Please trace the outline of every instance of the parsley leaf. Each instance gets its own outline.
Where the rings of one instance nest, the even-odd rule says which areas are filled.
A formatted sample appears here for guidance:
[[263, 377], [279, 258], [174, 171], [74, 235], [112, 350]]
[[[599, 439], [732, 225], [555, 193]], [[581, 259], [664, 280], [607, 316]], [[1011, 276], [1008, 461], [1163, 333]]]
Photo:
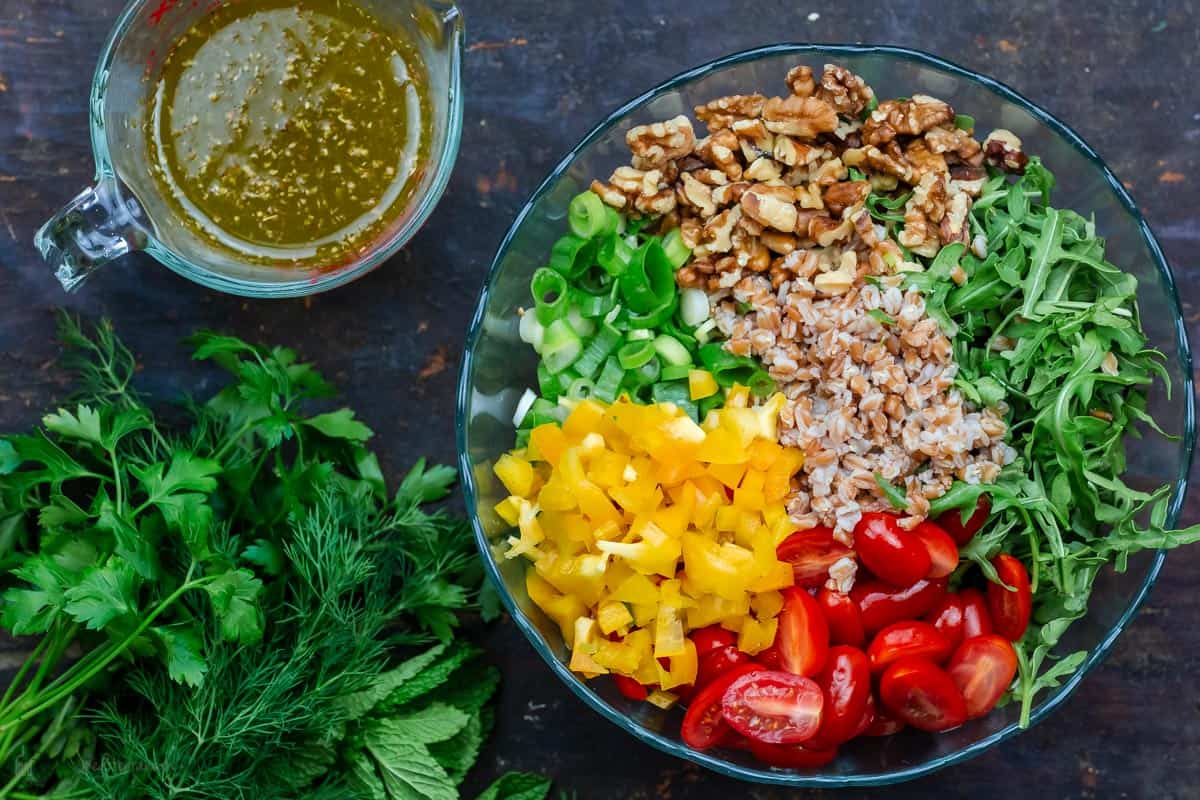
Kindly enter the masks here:
[[252, 644], [261, 638], [263, 631], [263, 618], [257, 600], [263, 584], [246, 569], [236, 569], [224, 573], [205, 586], [219, 620], [221, 633], [225, 639], [243, 644]]

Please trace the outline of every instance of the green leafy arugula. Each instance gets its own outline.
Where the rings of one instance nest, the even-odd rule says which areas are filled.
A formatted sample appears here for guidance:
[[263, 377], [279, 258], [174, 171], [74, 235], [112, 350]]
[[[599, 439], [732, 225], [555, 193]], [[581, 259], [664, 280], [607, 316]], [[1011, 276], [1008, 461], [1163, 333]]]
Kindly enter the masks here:
[[[1093, 221], [1048, 204], [1055, 177], [1034, 157], [1022, 177], [1011, 183], [1001, 174], [992, 174], [970, 216], [972, 234], [986, 237], [988, 254], [981, 258], [955, 243], [942, 249], [925, 272], [909, 276], [906, 284], [923, 290], [927, 308], [953, 342], [958, 371], [955, 384], [972, 402], [1005, 410], [1016, 458], [991, 486], [957, 485], [930, 506], [934, 515], [957, 509], [969, 517], [981, 492], [991, 495], [993, 512], [986, 527], [961, 552], [991, 580], [997, 580], [989, 559], [1001, 551], [1015, 554], [1033, 568], [1034, 620], [1017, 648], [1019, 672], [1012, 694], [1021, 705], [1021, 724], [1027, 724], [1037, 694], [1057, 686], [1085, 661], [1086, 652], [1059, 653], [1058, 646], [1070, 624], [1085, 615], [1096, 574], [1108, 563], [1123, 571], [1129, 555], [1141, 550], [1174, 547], [1200, 540], [1200, 525], [1181, 530], [1166, 530], [1170, 487], [1145, 492], [1126, 484], [1126, 438], [1141, 436], [1140, 425], [1159, 430], [1147, 410], [1146, 391], [1157, 378], [1168, 381], [1162, 354], [1149, 347], [1139, 321], [1135, 278], [1107, 261]], [[946, 278], [956, 263], [965, 270], [968, 279], [960, 286]]]

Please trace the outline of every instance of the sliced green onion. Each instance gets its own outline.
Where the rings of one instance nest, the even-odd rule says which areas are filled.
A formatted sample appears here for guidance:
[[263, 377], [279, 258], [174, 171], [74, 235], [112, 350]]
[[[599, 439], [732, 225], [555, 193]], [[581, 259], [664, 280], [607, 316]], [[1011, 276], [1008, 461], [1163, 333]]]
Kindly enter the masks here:
[[537, 398], [531, 403], [527, 413], [523, 415], [520, 427], [528, 429], [544, 424], [561, 422], [565, 417], [561, 409], [555, 404], [543, 398]]
[[707, 295], [703, 290], [695, 288], [685, 288], [680, 293], [680, 318], [684, 324], [694, 328], [710, 318], [710, 307]]
[[605, 213], [606, 208], [600, 197], [590, 191], [585, 191], [575, 196], [570, 202], [568, 209], [568, 222], [571, 229], [574, 234], [585, 239], [589, 239], [605, 232], [605, 228], [609, 221]]
[[534, 274], [531, 281], [531, 290], [536, 306], [536, 313], [539, 323], [547, 326], [565, 315], [568, 309], [568, 285], [564, 276], [552, 269], [543, 267], [538, 269]]
[[618, 287], [613, 281], [609, 286], [606, 292], [601, 294], [594, 294], [575, 288], [571, 290], [572, 301], [578, 308], [581, 315], [587, 318], [593, 318], [600, 317], [609, 312], [615, 306]]
[[753, 395], [761, 398], [768, 397], [776, 391], [776, 384], [766, 371], [760, 368], [753, 374], [749, 378], [745, 384]]
[[660, 379], [661, 373], [661, 364], [658, 358], [652, 356], [650, 360], [636, 369], [629, 371], [626, 375], [626, 382], [636, 389], [653, 384]]
[[656, 350], [655, 340], [642, 340], [628, 342], [617, 351], [617, 359], [623, 369], [628, 371], [636, 369], [654, 358]]
[[726, 388], [736, 383], [748, 386], [748, 382], [751, 378], [760, 368], [752, 358], [734, 355], [726, 351], [719, 343], [710, 343], [703, 346], [699, 349], [700, 361], [713, 376], [719, 385]]
[[620, 304], [616, 304], [604, 317], [604, 323], [613, 324], [622, 312], [622, 307]]
[[690, 397], [690, 390], [686, 381], [675, 381], [654, 384], [651, 395], [655, 403], [672, 403], [684, 410], [695, 421], [699, 422], [699, 409]]
[[596, 257], [599, 264], [609, 275], [618, 276], [626, 270], [635, 252], [635, 248], [631, 246], [620, 236], [614, 234], [605, 239], [599, 246]]
[[594, 261], [598, 246], [593, 240], [585, 239], [570, 234], [562, 237], [553, 245], [549, 262], [549, 267], [555, 271], [569, 278], [574, 278], [582, 274]]
[[518, 402], [512, 419], [514, 427], [520, 427], [536, 399], [537, 395], [532, 390], [527, 388], [522, 395]]
[[537, 375], [539, 392], [542, 396], [552, 400], [556, 399], [561, 393], [562, 389], [557, 375], [551, 373], [544, 363], [539, 363], [537, 369]]
[[644, 314], [629, 313], [626, 318], [628, 325], [633, 328], [656, 328], [663, 325], [674, 314], [678, 304], [678, 296], [673, 291], [670, 298], [662, 305]]
[[675, 338], [666, 334], [661, 334], [654, 341], [654, 348], [662, 359], [670, 365], [687, 365], [692, 364], [692, 356], [684, 346]]
[[595, 383], [588, 378], [580, 377], [573, 381], [567, 389], [567, 396], [579, 399], [587, 399], [593, 395], [595, 387]]
[[617, 359], [614, 355], [606, 361], [593, 390], [593, 397], [607, 403], [611, 403], [615, 401], [620, 391], [621, 384], [625, 376], [625, 370], [621, 368]]
[[673, 228], [662, 238], [661, 246], [669, 262], [674, 269], [678, 269], [684, 265], [691, 256], [692, 252], [684, 242], [679, 228]]
[[690, 371], [695, 368], [691, 363], [684, 365], [679, 365], [669, 364], [662, 368], [661, 377], [662, 381], [670, 381], [684, 379], [688, 378]]
[[653, 331], [646, 329], [635, 329], [630, 331], [626, 334], [626, 338], [631, 341], [642, 340], [651, 340], [655, 338], [655, 335]]
[[590, 319], [585, 318], [577, 307], [573, 306], [568, 309], [565, 319], [580, 336], [585, 338], [589, 337], [594, 333], [596, 326], [594, 322]]
[[702, 345], [708, 343], [712, 333], [717, 326], [716, 319], [709, 319], [700, 325], [696, 330], [694, 334], [696, 341]]
[[605, 360], [621, 342], [623, 336], [607, 322], [599, 327], [595, 336], [588, 340], [581, 355], [574, 365], [574, 369], [582, 376], [590, 379], [594, 378], [604, 364]]
[[582, 294], [603, 296], [611, 292], [615, 285], [615, 281], [603, 268], [597, 265], [593, 265], [584, 269], [582, 273], [572, 278], [573, 289]]
[[621, 294], [632, 311], [637, 313], [646, 314], [660, 307], [669, 299], [677, 300], [674, 271], [661, 246], [657, 240], [652, 239], [636, 250], [627, 268], [618, 278]]
[[521, 316], [518, 327], [519, 336], [521, 340], [531, 345], [535, 351], [540, 353], [544, 339], [545, 328], [538, 319], [536, 313], [528, 311]]
[[581, 355], [583, 351], [583, 343], [579, 336], [564, 319], [557, 319], [547, 327], [542, 352], [542, 360], [551, 374], [557, 374], [573, 364]]
[[966, 131], [970, 131], [974, 130], [976, 122], [972, 116], [964, 114], [956, 114], [954, 120], [955, 127]]

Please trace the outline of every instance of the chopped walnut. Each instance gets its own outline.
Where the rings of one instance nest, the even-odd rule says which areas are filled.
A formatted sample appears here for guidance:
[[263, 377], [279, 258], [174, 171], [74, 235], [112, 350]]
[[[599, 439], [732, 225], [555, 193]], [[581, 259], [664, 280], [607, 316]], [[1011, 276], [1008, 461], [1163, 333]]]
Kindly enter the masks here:
[[786, 78], [786, 82], [792, 94], [799, 97], [809, 97], [813, 95], [815, 87], [812, 68], [806, 65], [799, 65], [788, 71]]
[[827, 102], [840, 114], [856, 119], [875, 97], [873, 90], [867, 85], [863, 79], [845, 68], [826, 63], [815, 96]]
[[619, 210], [624, 209], [628, 201], [626, 195], [613, 185], [604, 183], [594, 179], [590, 185], [590, 190], [601, 198], [605, 204]]
[[712, 192], [712, 199], [718, 208], [722, 208], [733, 204], [739, 202], [742, 195], [751, 185], [749, 182], [739, 181], [716, 187]]
[[740, 205], [746, 215], [764, 225], [785, 233], [789, 233], [795, 230], [797, 211], [794, 205], [794, 193], [786, 187], [779, 187], [758, 185], [752, 187], [741, 196]]
[[996, 129], [991, 132], [986, 139], [983, 146], [987, 163], [1011, 173], [1023, 174], [1029, 159], [1022, 149], [1022, 142], [1017, 136], [1007, 129]]
[[863, 141], [868, 144], [879, 145], [891, 141], [898, 135], [920, 135], [936, 126], [953, 122], [955, 112], [947, 103], [926, 95], [916, 95], [908, 100], [891, 100], [881, 103], [868, 117], [862, 129]]
[[764, 156], [770, 157], [773, 151], [774, 143], [774, 137], [761, 119], [736, 121], [730, 128], [738, 138], [743, 155], [748, 162]]
[[697, 117], [706, 124], [711, 133], [730, 127], [735, 121], [755, 119], [760, 116], [766, 99], [762, 94], [734, 95], [719, 98], [702, 105], [695, 106], [694, 112]]
[[967, 218], [971, 205], [970, 197], [964, 193], [959, 192], [951, 195], [950, 200], [939, 226], [939, 237], [943, 245], [955, 242], [968, 243], [969, 233], [967, 223]]
[[982, 147], [978, 141], [966, 131], [958, 128], [940, 126], [932, 129], [925, 134], [924, 139], [930, 151], [940, 154], [952, 154], [965, 163], [977, 166], [983, 164], [983, 154]]
[[914, 189], [912, 195], [905, 205], [904, 228], [898, 235], [899, 243], [916, 253], [926, 256], [934, 256], [940, 246], [938, 227], [946, 213], [948, 200], [944, 178], [939, 175], [931, 173], [925, 175]]
[[787, 135], [807, 139], [815, 138], [818, 134], [835, 131], [838, 123], [837, 114], [829, 104], [814, 97], [802, 97], [793, 95], [786, 98], [773, 97], [765, 102], [762, 115], [767, 129], [773, 133]]
[[850, 181], [835, 183], [826, 188], [823, 195], [824, 206], [834, 215], [840, 216], [845, 209], [865, 200], [870, 192], [870, 182], [865, 181]]
[[681, 175], [681, 200], [696, 210], [704, 217], [713, 216], [716, 212], [716, 206], [712, 197], [712, 188], [698, 180], [692, 173], [686, 172]]
[[693, 151], [696, 141], [691, 121], [685, 116], [679, 115], [671, 120], [633, 127], [626, 135], [626, 142], [635, 157], [645, 168], [662, 167], [672, 160], [688, 155]]
[[924, 139], [913, 139], [904, 150], [904, 158], [910, 169], [909, 183], [919, 183], [924, 176], [931, 173], [945, 176], [949, 176], [949, 169], [944, 155], [933, 151]]
[[736, 181], [742, 178], [742, 166], [739, 162], [736, 154], [740, 147], [740, 143], [736, 135], [731, 131], [726, 129], [714, 133], [697, 143], [695, 150], [696, 154], [706, 163], [718, 168], [731, 180]]
[[717, 214], [704, 225], [701, 237], [701, 243], [694, 249], [694, 253], [700, 257], [717, 253], [728, 253], [732, 248], [731, 234], [735, 226], [742, 216], [742, 212], [740, 206], [734, 206]]

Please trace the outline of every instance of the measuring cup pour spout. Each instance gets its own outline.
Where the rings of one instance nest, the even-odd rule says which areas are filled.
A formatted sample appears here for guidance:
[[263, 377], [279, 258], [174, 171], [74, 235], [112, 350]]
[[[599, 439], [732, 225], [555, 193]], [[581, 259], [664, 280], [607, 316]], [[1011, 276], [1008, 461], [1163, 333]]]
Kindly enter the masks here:
[[135, 200], [122, 194], [115, 178], [104, 175], [94, 187], [86, 189], [42, 226], [35, 236], [35, 245], [42, 256], [53, 268], [63, 288], [70, 291], [78, 287], [94, 269], [131, 251], [144, 248], [147, 238], [141, 223], [142, 213]]

